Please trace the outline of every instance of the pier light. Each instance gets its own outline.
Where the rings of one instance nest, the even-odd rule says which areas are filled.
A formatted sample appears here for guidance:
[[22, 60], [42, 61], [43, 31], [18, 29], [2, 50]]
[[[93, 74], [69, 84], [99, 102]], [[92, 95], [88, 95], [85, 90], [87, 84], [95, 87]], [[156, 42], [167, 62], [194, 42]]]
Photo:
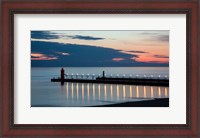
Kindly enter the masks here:
[[146, 78], [146, 75], [144, 75], [144, 78]]
[[151, 76], [152, 79], [153, 77], [153, 75], [149, 75]]
[[119, 77], [119, 74], [117, 74], [117, 77]]
[[157, 76], [160, 78], [161, 76], [162, 75]]

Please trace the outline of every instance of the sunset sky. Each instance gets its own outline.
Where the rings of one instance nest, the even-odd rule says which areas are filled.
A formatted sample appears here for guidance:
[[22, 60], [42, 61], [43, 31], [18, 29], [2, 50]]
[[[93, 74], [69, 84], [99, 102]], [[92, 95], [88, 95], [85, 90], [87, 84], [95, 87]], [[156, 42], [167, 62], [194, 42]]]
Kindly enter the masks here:
[[32, 67], [56, 67], [60, 66], [67, 67], [81, 67], [88, 66], [101, 67], [112, 66], [121, 67], [132, 66], [130, 67], [139, 66], [169, 66], [169, 31], [165, 30], [153, 31], [137, 31], [131, 30], [133, 31], [31, 31], [31, 63]]

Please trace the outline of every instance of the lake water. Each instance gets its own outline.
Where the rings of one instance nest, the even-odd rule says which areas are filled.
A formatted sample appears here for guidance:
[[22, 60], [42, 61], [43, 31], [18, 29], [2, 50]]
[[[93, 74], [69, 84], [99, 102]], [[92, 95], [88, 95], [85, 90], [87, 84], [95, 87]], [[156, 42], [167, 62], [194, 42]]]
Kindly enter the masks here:
[[[65, 82], [62, 87], [59, 82], [51, 82], [51, 78], [56, 78], [60, 76], [60, 69], [62, 68], [54, 67], [41, 68], [37, 68], [31, 67], [31, 106], [33, 107], [37, 106], [42, 107], [72, 107], [89, 106], [104, 105], [120, 103], [137, 101], [146, 100], [157, 98], [169, 98], [169, 88], [165, 87], [134, 85], [107, 84], [87, 83], [75, 83]], [[65, 74], [90, 74], [101, 75], [103, 70], [104, 72], [105, 70], [106, 76], [110, 76], [112, 73], [112, 76], [133, 77], [146, 77], [163, 78], [165, 79], [169, 77], [169, 67], [81, 67], [65, 67]]]

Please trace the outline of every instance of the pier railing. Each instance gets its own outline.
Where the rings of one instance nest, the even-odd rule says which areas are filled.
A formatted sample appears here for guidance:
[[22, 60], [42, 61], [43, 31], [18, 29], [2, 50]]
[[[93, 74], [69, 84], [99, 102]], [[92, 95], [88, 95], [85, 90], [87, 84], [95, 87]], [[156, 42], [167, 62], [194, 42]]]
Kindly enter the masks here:
[[102, 74], [82, 74], [75, 73], [68, 74], [70, 73], [64, 73], [64, 69], [62, 67], [60, 77], [51, 79], [52, 82], [61, 82], [61, 86], [62, 84], [63, 86], [64, 82], [73, 82], [92, 83], [98, 83], [117, 84], [130, 84], [143, 85], [162, 86], [169, 86], [169, 79], [167, 75], [151, 75], [127, 74], [105, 74], [105, 71], [102, 72]]
[[97, 78], [103, 78], [101, 77], [110, 78], [120, 78], [135, 79], [155, 79], [168, 80], [169, 78], [169, 76], [167, 75], [143, 75], [139, 74], [141, 75], [135, 74], [105, 74], [105, 76], [104, 76], [101, 74], [87, 74], [71, 73], [66, 73], [65, 76], [66, 79], [86, 79], [95, 80]]

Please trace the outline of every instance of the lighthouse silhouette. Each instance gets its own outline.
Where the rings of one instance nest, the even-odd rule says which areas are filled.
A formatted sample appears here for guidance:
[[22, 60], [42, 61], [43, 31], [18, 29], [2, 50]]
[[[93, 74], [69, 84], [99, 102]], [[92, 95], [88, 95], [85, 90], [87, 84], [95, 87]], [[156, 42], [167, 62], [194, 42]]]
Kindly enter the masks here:
[[60, 72], [61, 78], [61, 85], [64, 85], [64, 73], [65, 75], [63, 67]]

